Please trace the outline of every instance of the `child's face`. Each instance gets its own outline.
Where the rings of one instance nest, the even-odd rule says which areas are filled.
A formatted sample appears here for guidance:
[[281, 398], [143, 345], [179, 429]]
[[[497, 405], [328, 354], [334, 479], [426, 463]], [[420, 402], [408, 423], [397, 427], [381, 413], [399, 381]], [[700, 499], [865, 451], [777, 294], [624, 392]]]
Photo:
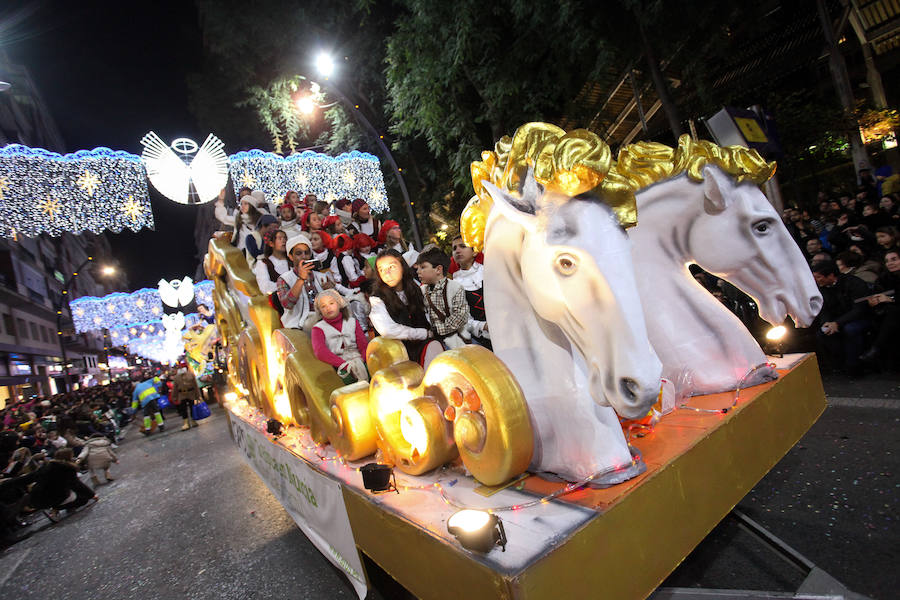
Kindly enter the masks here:
[[425, 284], [437, 284], [443, 277], [443, 271], [442, 267], [436, 267], [429, 262], [421, 262], [417, 264], [417, 271], [420, 281]]
[[340, 313], [340, 307], [336, 299], [330, 296], [323, 296], [318, 301], [318, 306], [323, 318], [328, 320], [336, 318]]
[[371, 246], [361, 246], [359, 249], [361, 253], [366, 254], [372, 253], [371, 252]]
[[310, 238], [312, 245], [312, 250], [315, 252], [321, 252], [323, 248], [323, 242], [321, 236], [315, 233], [313, 233]]
[[458, 238], [452, 241], [452, 253], [453, 257], [460, 266], [471, 266], [471, 263], [474, 262], [475, 254], [473, 249], [465, 245], [465, 244], [461, 238]]
[[321, 229], [322, 223], [322, 217], [316, 213], [310, 214], [308, 219], [309, 229], [313, 231]]

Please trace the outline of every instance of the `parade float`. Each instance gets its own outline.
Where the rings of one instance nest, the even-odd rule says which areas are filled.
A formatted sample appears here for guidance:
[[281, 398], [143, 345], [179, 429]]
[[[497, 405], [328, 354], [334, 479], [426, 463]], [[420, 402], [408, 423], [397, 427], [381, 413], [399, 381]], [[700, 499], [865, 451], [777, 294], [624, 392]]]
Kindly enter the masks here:
[[315, 359], [308, 334], [283, 327], [240, 252], [224, 236], [211, 239], [204, 266], [212, 282], [217, 325], [228, 356], [230, 387], [225, 405], [231, 435], [249, 463], [313, 543], [347, 576], [361, 598], [369, 587], [363, 555], [421, 598], [646, 597], [804, 434], [826, 407], [815, 356], [793, 355], [771, 362], [741, 323], [696, 283], [687, 268], [693, 262], [754, 296], [764, 319], [778, 326], [790, 315], [799, 326], [808, 326], [822, 304], [811, 274], [777, 215], [758, 188], [776, 169], [754, 151], [681, 137], [677, 148], [645, 141], [622, 148], [615, 160], [609, 147], [588, 130], [567, 132], [548, 124], [530, 122], [471, 165], [475, 194], [460, 219], [465, 243], [484, 252], [484, 296], [494, 352], [472, 345], [445, 351], [425, 367], [409, 359], [401, 342], [376, 337], [365, 356], [371, 381], [344, 385], [332, 367]]

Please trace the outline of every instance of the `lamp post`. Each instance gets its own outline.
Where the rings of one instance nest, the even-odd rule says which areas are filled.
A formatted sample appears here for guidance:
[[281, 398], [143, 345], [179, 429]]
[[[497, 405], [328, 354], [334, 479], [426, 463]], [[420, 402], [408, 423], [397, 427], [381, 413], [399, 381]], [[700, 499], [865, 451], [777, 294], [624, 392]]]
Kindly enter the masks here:
[[[69, 289], [78, 273], [89, 263], [93, 261], [93, 256], [88, 256], [73, 272], [72, 274], [65, 279], [60, 297], [55, 303], [57, 331], [61, 356], [63, 361], [64, 379], [65, 384], [68, 392], [71, 386], [69, 366], [62, 329], [63, 313], [63, 306], [68, 307], [71, 315], [71, 309], [69, 305]], [[115, 268], [111, 266], [104, 266], [101, 270], [101, 275], [110, 276], [115, 274]]]
[[316, 56], [316, 68], [328, 83], [324, 85], [310, 80], [314, 84], [333, 93], [355, 118], [359, 124], [373, 136], [377, 145], [390, 165], [399, 184], [404, 200], [412, 228], [415, 245], [421, 249], [422, 243], [417, 223], [408, 192], [401, 170], [398, 166], [392, 154], [384, 142], [383, 138], [359, 109], [359, 105], [352, 103], [340, 89], [328, 80], [334, 70], [334, 62], [327, 53], [322, 52]]

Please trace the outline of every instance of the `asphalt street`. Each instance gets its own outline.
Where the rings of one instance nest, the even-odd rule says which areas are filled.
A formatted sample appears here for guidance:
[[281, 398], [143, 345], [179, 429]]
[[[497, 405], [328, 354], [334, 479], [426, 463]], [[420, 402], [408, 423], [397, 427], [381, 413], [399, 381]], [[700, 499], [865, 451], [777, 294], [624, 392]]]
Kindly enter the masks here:
[[[315, 549], [240, 456], [229, 436], [222, 409], [216, 408], [197, 430], [178, 432], [175, 418], [168, 418], [172, 430], [145, 439], [132, 429], [119, 448], [120, 463], [112, 468], [117, 481], [98, 487], [99, 502], [53, 525], [42, 516], [35, 517], [31, 536], [0, 553], [0, 599], [114, 599], [185, 598], [208, 599], [285, 598], [336, 599], [356, 597], [342, 575]], [[883, 376], [864, 382], [826, 381], [827, 392], [836, 400], [802, 440], [740, 503], [739, 508], [855, 592], [881, 600], [896, 597], [898, 579], [897, 475], [900, 471], [896, 435], [900, 411], [900, 376]], [[718, 526], [665, 582], [666, 586], [794, 591], [804, 576], [728, 519]], [[398, 588], [376, 578], [379, 599], [403, 596]]]

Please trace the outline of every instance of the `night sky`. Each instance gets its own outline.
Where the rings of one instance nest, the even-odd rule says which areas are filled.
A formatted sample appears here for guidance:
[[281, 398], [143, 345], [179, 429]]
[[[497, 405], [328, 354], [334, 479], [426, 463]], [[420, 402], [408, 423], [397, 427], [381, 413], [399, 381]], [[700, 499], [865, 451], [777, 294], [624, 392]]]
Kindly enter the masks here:
[[[123, 2], [39, 2], [26, 18], [12, 24], [9, 11], [0, 11], [0, 43], [12, 62], [27, 67], [60, 129], [68, 152], [104, 146], [140, 155], [143, 148], [138, 142], [151, 129], [167, 142], [177, 137], [190, 137], [200, 144], [209, 132], [200, 130], [188, 109], [186, 77], [202, 60], [201, 40], [194, 4], [186, 0], [133, 3]], [[159, 280], [192, 276], [198, 263], [193, 238], [196, 209], [162, 198], [149, 183], [156, 231], [107, 233], [122, 268], [127, 270], [130, 288], [155, 287]], [[223, 140], [229, 153], [227, 132], [213, 132]]]

